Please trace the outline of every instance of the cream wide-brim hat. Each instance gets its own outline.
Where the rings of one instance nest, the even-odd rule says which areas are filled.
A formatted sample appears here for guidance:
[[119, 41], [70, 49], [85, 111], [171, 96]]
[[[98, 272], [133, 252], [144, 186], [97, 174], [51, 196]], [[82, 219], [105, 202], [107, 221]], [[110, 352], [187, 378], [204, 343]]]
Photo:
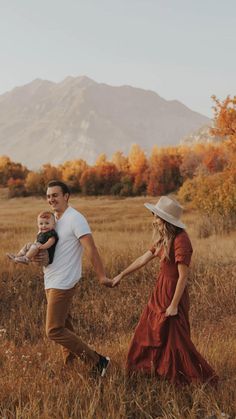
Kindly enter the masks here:
[[183, 207], [173, 198], [169, 196], [162, 196], [159, 200], [155, 205], [149, 203], [145, 203], [144, 206], [152, 212], [161, 218], [169, 223], [181, 228], [185, 229], [187, 227], [180, 220], [183, 211]]

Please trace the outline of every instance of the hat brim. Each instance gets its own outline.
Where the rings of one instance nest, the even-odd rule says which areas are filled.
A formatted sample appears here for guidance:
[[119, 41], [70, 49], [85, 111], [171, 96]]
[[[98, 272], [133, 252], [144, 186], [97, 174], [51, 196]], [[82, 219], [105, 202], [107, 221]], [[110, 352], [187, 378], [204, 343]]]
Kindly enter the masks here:
[[163, 219], [171, 224], [181, 228], [186, 229], [186, 225], [179, 220], [178, 220], [166, 213], [161, 210], [156, 208], [153, 204], [147, 203], [145, 203], [144, 206], [152, 212], [157, 215], [162, 219]]

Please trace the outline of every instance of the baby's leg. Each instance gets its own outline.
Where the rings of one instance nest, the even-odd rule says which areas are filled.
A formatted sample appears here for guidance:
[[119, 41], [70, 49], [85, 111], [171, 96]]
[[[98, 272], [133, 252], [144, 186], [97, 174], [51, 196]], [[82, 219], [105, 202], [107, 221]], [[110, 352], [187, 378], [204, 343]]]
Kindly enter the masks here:
[[25, 256], [31, 247], [34, 243], [30, 242], [28, 244], [27, 242], [17, 254], [17, 256]]
[[36, 242], [32, 244], [31, 244], [30, 248], [28, 250], [25, 255], [28, 259], [32, 259], [35, 255], [36, 256], [39, 251], [39, 248], [41, 244], [42, 243]]
[[[23, 248], [21, 249], [22, 253], [26, 251], [26, 252], [25, 254], [21, 255], [17, 255], [14, 259], [15, 262], [18, 263], [28, 264], [30, 263], [32, 258], [38, 253], [39, 249], [40, 243], [36, 242], [29, 245], [28, 247], [27, 245]], [[26, 250], [28, 248], [27, 252]]]
[[32, 245], [33, 243], [31, 242], [26, 244], [25, 244], [17, 254], [9, 253], [6, 254], [9, 259], [15, 261], [15, 258], [23, 256], [25, 256], [28, 251]]

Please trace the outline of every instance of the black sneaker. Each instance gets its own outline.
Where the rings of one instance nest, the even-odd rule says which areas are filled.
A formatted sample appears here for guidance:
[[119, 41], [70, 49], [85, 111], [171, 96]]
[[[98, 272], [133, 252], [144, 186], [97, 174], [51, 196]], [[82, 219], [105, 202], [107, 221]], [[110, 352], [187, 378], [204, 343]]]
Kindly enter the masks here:
[[99, 361], [95, 366], [93, 369], [93, 372], [97, 375], [103, 377], [105, 376], [107, 370], [110, 363], [110, 359], [109, 357], [105, 357], [99, 354], [98, 353], [99, 357]]

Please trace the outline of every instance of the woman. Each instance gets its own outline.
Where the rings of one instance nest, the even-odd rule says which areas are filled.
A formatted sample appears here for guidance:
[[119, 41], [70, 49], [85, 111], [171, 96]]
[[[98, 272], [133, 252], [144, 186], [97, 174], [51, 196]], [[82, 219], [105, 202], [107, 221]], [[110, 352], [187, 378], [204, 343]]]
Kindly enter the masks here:
[[148, 203], [144, 206], [153, 213], [154, 219], [153, 224], [155, 235], [155, 242], [153, 247], [136, 260], [117, 276], [113, 280], [113, 286], [117, 285], [121, 279], [147, 264], [152, 258], [160, 257], [160, 270], [154, 290], [136, 328], [128, 353], [127, 368], [128, 372], [139, 371], [156, 374], [174, 383], [209, 382], [213, 384], [217, 383], [218, 378], [213, 370], [197, 351], [190, 338], [189, 309], [189, 296], [186, 286], [188, 275], [188, 270], [192, 253], [192, 248], [190, 240], [185, 230], [185, 226], [180, 220], [182, 208], [176, 200], [169, 196], [162, 196], [155, 206]]

